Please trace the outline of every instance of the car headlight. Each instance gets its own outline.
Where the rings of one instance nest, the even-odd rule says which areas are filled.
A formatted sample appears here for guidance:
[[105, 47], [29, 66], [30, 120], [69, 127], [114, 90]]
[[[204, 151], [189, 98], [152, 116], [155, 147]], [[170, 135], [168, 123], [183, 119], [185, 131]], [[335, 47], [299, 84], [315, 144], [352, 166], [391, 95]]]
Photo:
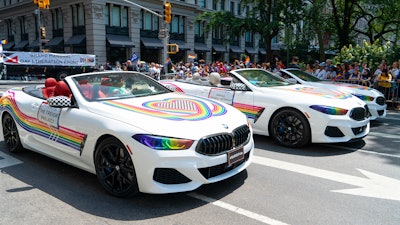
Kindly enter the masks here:
[[370, 96], [362, 95], [355, 94], [355, 96], [364, 101], [374, 101], [374, 97]]
[[158, 136], [142, 134], [137, 134], [133, 136], [133, 138], [144, 145], [150, 148], [157, 150], [182, 150], [189, 149], [193, 143], [194, 142], [193, 140], [183, 139], [174, 138], [170, 137]]
[[331, 115], [343, 115], [347, 114], [348, 111], [349, 110], [336, 107], [327, 106], [319, 105], [311, 105], [310, 108], [323, 113]]

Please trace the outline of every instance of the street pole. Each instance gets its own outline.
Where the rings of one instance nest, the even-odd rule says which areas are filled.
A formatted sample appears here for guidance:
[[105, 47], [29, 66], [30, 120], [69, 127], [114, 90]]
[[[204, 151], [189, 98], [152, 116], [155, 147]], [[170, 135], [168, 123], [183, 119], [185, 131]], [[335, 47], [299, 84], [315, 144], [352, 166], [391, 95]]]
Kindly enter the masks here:
[[[163, 46], [163, 60], [164, 70], [164, 74], [167, 74], [167, 64], [168, 50], [169, 36], [169, 31], [167, 25], [167, 23], [163, 20], [164, 31]], [[163, 7], [166, 3], [166, 0], [163, 0]]]
[[41, 21], [40, 10], [39, 8], [35, 10], [35, 12], [37, 15], [37, 26], [38, 34], [39, 48], [39, 52], [42, 52], [42, 44], [41, 35], [41, 31], [40, 26], [41, 28]]

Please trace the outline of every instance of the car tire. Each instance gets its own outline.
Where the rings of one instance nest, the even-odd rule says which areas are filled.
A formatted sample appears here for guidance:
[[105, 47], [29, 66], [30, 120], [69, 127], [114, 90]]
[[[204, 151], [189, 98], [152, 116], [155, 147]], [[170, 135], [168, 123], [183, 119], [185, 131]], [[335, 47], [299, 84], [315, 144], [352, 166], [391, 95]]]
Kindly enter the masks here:
[[271, 120], [270, 127], [270, 134], [280, 145], [293, 148], [302, 147], [310, 142], [311, 132], [310, 126], [305, 116], [298, 111], [294, 109], [283, 109], [274, 114]]
[[125, 147], [120, 141], [113, 137], [109, 137], [104, 140], [100, 143], [96, 149], [94, 161], [95, 165], [96, 173], [98, 179], [105, 190], [112, 195], [118, 197], [130, 197], [136, 195], [139, 191], [134, 167], [133, 162], [130, 155]]
[[20, 152], [24, 150], [21, 141], [18, 131], [17, 126], [14, 120], [10, 114], [6, 113], [5, 113], [2, 119], [3, 135], [5, 144], [9, 152]]

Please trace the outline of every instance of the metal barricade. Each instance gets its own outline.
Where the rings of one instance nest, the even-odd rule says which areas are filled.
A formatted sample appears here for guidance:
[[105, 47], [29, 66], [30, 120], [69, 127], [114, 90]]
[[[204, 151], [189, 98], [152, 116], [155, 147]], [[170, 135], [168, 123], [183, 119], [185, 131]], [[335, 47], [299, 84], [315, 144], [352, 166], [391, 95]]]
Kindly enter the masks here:
[[336, 80], [336, 82], [350, 83], [357, 84], [370, 87], [375, 89], [381, 92], [385, 96], [388, 108], [389, 109], [398, 109], [400, 105], [399, 104], [400, 81], [396, 82], [394, 81], [388, 82], [390, 81], [371, 81], [365, 82], [361, 80]]
[[397, 109], [399, 106], [399, 98], [400, 86], [400, 82], [390, 81], [392, 82], [386, 81], [381, 81], [374, 83], [374, 88], [375, 88], [384, 94], [389, 109]]

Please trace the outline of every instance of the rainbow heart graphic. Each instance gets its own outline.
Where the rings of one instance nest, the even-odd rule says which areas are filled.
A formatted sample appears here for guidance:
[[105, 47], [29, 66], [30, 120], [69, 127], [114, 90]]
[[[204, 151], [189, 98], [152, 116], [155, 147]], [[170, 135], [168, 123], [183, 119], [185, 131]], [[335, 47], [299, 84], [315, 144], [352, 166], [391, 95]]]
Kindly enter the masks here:
[[227, 110], [224, 106], [217, 102], [213, 101], [209, 101], [212, 107], [209, 106], [206, 102], [199, 100], [195, 99], [177, 98], [171, 98], [167, 99], [144, 102], [141, 107], [131, 105], [116, 101], [106, 101], [102, 103], [115, 107], [121, 108], [126, 110], [133, 111], [156, 117], [172, 120], [180, 121], [181, 120], [195, 121], [202, 120], [215, 116], [220, 116], [225, 114]]

